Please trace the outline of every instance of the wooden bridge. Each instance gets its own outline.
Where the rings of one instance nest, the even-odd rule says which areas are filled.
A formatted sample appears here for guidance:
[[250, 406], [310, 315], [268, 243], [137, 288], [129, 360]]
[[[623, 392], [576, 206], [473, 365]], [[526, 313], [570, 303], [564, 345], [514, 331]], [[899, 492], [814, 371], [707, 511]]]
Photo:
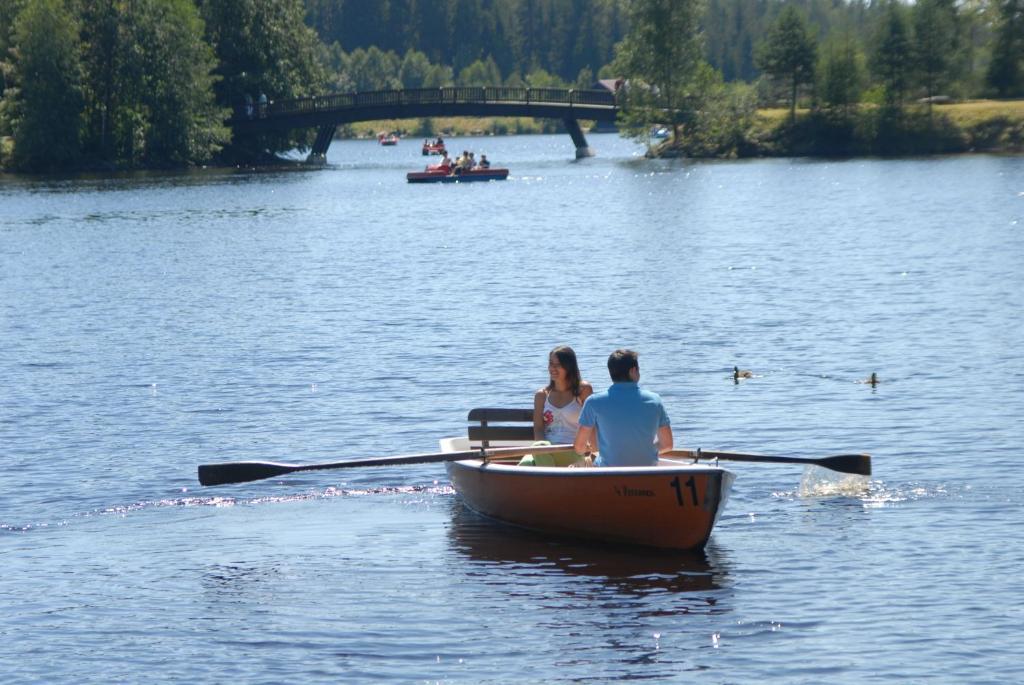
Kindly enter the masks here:
[[594, 152], [589, 148], [578, 120], [615, 121], [619, 108], [614, 94], [606, 90], [590, 90], [514, 87], [446, 87], [440, 88], [374, 91], [357, 93], [331, 94], [291, 100], [246, 104], [235, 111], [230, 123], [237, 133], [312, 127], [317, 127], [317, 135], [308, 158], [309, 162], [323, 162], [338, 125], [360, 121], [430, 117], [461, 116], [485, 117], [512, 116], [561, 119], [575, 146], [577, 158], [591, 156]]

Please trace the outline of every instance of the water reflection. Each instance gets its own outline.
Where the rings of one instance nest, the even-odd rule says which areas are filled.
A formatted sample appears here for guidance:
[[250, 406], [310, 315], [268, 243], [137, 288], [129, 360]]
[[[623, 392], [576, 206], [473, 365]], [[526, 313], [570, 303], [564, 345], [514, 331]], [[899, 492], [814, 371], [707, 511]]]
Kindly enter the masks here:
[[[472, 513], [457, 500], [453, 504], [449, 537], [451, 548], [473, 564], [487, 569], [498, 568], [505, 574], [512, 572], [521, 579], [523, 575], [542, 576], [551, 579], [570, 577], [586, 577], [621, 595], [642, 596], [658, 592], [686, 593], [715, 591], [727, 584], [729, 569], [713, 545], [701, 552], [672, 552], [622, 546], [580, 542], [543, 535], [501, 524]], [[707, 603], [713, 606], [718, 599], [708, 596]]]

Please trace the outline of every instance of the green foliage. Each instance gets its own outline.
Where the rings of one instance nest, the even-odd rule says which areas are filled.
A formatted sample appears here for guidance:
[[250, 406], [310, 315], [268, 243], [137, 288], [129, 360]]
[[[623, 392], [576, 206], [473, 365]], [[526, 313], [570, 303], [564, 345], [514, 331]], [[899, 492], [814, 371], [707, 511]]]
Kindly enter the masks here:
[[953, 50], [956, 29], [955, 22], [955, 7], [950, 0], [917, 0], [912, 12], [915, 40], [914, 60], [918, 79], [923, 87], [925, 96], [929, 98], [941, 92], [950, 82], [951, 68], [954, 59]]
[[490, 86], [500, 84], [502, 81], [501, 74], [496, 63], [493, 58], [489, 57], [485, 60], [478, 60], [472, 63], [460, 71], [457, 81], [458, 85], [467, 86]]
[[847, 34], [841, 38], [829, 41], [824, 47], [822, 56], [817, 70], [818, 78], [817, 91], [822, 102], [829, 107], [846, 109], [860, 101], [860, 97], [864, 84], [864, 59], [851, 35]]
[[872, 73], [884, 90], [884, 102], [890, 108], [902, 105], [913, 63], [912, 43], [905, 9], [895, 0], [889, 0], [885, 5], [885, 13], [879, 18], [874, 37], [874, 45], [870, 61]]
[[424, 52], [433, 64], [448, 65], [457, 73], [478, 60], [493, 58], [501, 74], [526, 73], [540, 67], [569, 82], [586, 66], [594, 68], [607, 64], [612, 58], [615, 44], [627, 29], [621, 0], [391, 0], [376, 2], [365, 0], [306, 0], [308, 20], [326, 44], [337, 42], [350, 50], [373, 46], [400, 54], [413, 50]]
[[817, 44], [804, 14], [792, 5], [786, 5], [769, 30], [763, 42], [759, 44], [756, 53], [756, 64], [772, 78], [789, 83], [791, 120], [795, 120], [795, 112], [799, 89], [801, 85], [813, 83]]
[[533, 88], [563, 88], [567, 85], [557, 75], [552, 74], [541, 68], [537, 68], [527, 74], [524, 80], [526, 86]]
[[573, 86], [576, 89], [590, 89], [594, 83], [595, 79], [593, 72], [589, 67], [583, 67], [577, 76]]
[[986, 75], [988, 83], [997, 94], [1003, 97], [1017, 97], [1024, 96], [1024, 0], [999, 0], [998, 5], [999, 13], [997, 30], [992, 51], [992, 59]]
[[702, 77], [702, 46], [699, 22], [703, 7], [698, 0], [629, 0], [628, 11], [630, 30], [618, 47], [614, 64], [617, 72], [627, 79], [629, 84], [624, 95], [624, 110], [619, 122], [620, 130], [633, 138], [646, 139], [650, 125], [664, 123], [673, 126], [673, 139], [680, 139], [680, 126], [693, 119], [693, 113], [700, 108]]
[[750, 153], [750, 146], [747, 137], [754, 124], [757, 111], [757, 96], [753, 86], [741, 83], [727, 84], [723, 82], [721, 74], [708, 65], [704, 65], [698, 78], [704, 90], [703, 106], [696, 112], [691, 126], [687, 127], [680, 140], [668, 142], [676, 150], [692, 157], [731, 157], [744, 156]]
[[62, 0], [35, 0], [25, 5], [14, 21], [11, 43], [15, 46], [12, 73], [14, 85], [4, 92], [4, 108], [12, 126], [14, 141], [11, 157], [14, 168], [30, 171], [44, 171], [57, 169], [77, 163], [81, 152], [81, 119], [82, 107], [81, 70], [81, 50], [77, 21]]
[[427, 80], [433, 66], [425, 54], [416, 50], [411, 49], [406, 52], [399, 69], [398, 78], [403, 88], [421, 88], [426, 87]]
[[[215, 87], [218, 103], [222, 106], [238, 108], [244, 103], [246, 95], [256, 100], [261, 93], [271, 101], [291, 99], [321, 93], [327, 88], [327, 76], [323, 68], [322, 53], [315, 32], [304, 24], [305, 10], [301, 0], [200, 0], [200, 11], [206, 23], [206, 38], [215, 48], [219, 65], [217, 71], [220, 78]], [[237, 135], [225, 152], [229, 158], [251, 160], [261, 155], [308, 147], [314, 134], [310, 129], [289, 132], [269, 133], [242, 137]]]
[[217, 106], [214, 99], [214, 70], [216, 63], [212, 48], [203, 41], [204, 27], [192, 0], [137, 0], [137, 30], [143, 87], [140, 92], [141, 108], [147, 115], [144, 124], [144, 149], [141, 156], [146, 165], [177, 166], [209, 161], [229, 139], [229, 132], [222, 122], [229, 114], [229, 110]]

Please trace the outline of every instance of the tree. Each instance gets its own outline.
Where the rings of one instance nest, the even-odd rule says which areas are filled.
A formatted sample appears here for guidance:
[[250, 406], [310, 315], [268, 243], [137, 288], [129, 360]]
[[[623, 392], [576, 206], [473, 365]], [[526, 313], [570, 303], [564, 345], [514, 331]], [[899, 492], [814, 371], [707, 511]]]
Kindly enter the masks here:
[[403, 88], [423, 88], [430, 73], [431, 67], [430, 61], [424, 53], [413, 50], [406, 51], [399, 70], [399, 78]]
[[875, 43], [871, 58], [871, 66], [874, 77], [883, 84], [885, 103], [891, 109], [902, 105], [912, 65], [912, 48], [905, 11], [900, 3], [895, 0], [888, 0], [875, 35]]
[[487, 60], [477, 60], [459, 72], [458, 84], [465, 86], [493, 86], [502, 84], [501, 73], [492, 57], [488, 57]]
[[0, 0], [0, 98], [2, 98], [7, 85], [9, 75], [10, 65], [6, 62], [13, 35], [14, 21], [21, 9], [21, 0]]
[[790, 94], [790, 120], [794, 121], [799, 88], [803, 84], [812, 83], [817, 50], [816, 43], [804, 15], [792, 5], [786, 5], [770, 28], [765, 39], [759, 46], [756, 53], [756, 62], [758, 67], [775, 79], [788, 81]]
[[5, 90], [4, 101], [12, 125], [14, 141], [12, 160], [15, 167], [30, 171], [48, 171], [72, 165], [79, 159], [81, 151], [81, 127], [83, 104], [81, 84], [81, 48], [76, 19], [62, 0], [34, 0], [25, 5], [13, 23], [13, 80], [16, 85]]
[[614, 64], [618, 74], [628, 80], [623, 111], [619, 123], [621, 129], [632, 137], [646, 139], [651, 124], [671, 123], [675, 140], [679, 140], [681, 127], [684, 121], [691, 119], [701, 93], [699, 76], [702, 63], [702, 36], [699, 24], [703, 8], [701, 0], [630, 0], [628, 8], [630, 30], [618, 46]]
[[[214, 47], [218, 61], [216, 91], [218, 105], [237, 108], [244, 103], [246, 94], [254, 98], [263, 93], [271, 100], [286, 100], [322, 93], [326, 86], [327, 77], [319, 58], [319, 42], [315, 32], [304, 24], [304, 8], [301, 0], [199, 0], [201, 14], [205, 21], [207, 39]], [[232, 157], [251, 159], [265, 153], [275, 153], [309, 146], [314, 132], [310, 130], [297, 130], [289, 132], [266, 133], [244, 137], [236, 135], [226, 152]]]
[[987, 75], [987, 81], [997, 94], [1003, 97], [1024, 96], [1024, 0], [999, 0], [999, 21], [992, 52], [992, 58]]
[[137, 20], [141, 61], [145, 85], [141, 99], [147, 112], [146, 138], [143, 157], [146, 164], [177, 166], [208, 161], [229, 139], [229, 132], [223, 123], [230, 111], [215, 104], [213, 71], [217, 64], [212, 49], [203, 39], [204, 25], [192, 0], [137, 0], [142, 15]]
[[848, 33], [838, 39], [829, 41], [826, 45], [818, 70], [820, 85], [818, 91], [822, 100], [827, 106], [848, 110], [850, 106], [858, 102], [863, 84], [863, 59], [852, 36]]
[[360, 91], [367, 91], [397, 89], [401, 88], [402, 84], [399, 78], [401, 63], [397, 55], [393, 52], [384, 52], [372, 45], [367, 51], [360, 48], [350, 53], [347, 64], [344, 69], [347, 80], [352, 85], [351, 90]]
[[922, 81], [929, 105], [929, 114], [931, 110], [932, 97], [940, 92], [949, 82], [949, 72], [953, 60], [951, 47], [955, 38], [955, 27], [952, 12], [956, 9], [945, 0], [918, 0], [913, 9], [913, 14], [915, 41], [915, 64], [918, 77]]

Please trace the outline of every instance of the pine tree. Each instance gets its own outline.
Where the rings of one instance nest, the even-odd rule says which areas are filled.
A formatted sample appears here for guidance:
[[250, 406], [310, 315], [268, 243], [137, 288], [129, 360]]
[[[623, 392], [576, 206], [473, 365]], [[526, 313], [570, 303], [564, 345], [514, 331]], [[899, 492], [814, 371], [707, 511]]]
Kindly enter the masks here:
[[874, 49], [872, 53], [871, 66], [874, 76], [884, 87], [885, 104], [891, 109], [900, 107], [903, 102], [912, 65], [912, 47], [904, 8], [895, 0], [889, 0], [876, 31]]
[[1000, 0], [999, 5], [999, 22], [992, 52], [992, 58], [987, 75], [988, 84], [1002, 97], [1024, 96], [1024, 0]]
[[756, 63], [758, 67], [773, 78], [788, 82], [790, 93], [790, 119], [794, 122], [799, 86], [813, 82], [817, 46], [804, 14], [791, 5], [786, 5], [770, 28], [765, 39], [758, 47], [756, 54]]

